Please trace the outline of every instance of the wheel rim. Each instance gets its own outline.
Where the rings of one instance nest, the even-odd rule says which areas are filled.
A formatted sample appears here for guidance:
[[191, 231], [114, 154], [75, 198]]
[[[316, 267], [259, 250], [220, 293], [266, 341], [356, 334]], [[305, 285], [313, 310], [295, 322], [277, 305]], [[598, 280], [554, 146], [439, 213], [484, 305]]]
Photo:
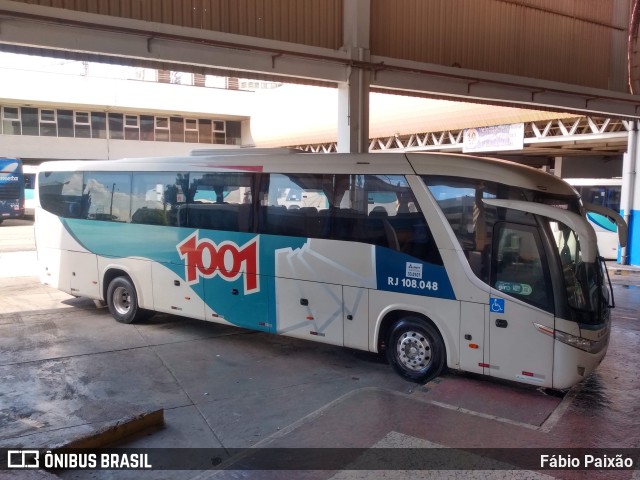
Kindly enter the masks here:
[[114, 307], [118, 314], [123, 315], [128, 314], [131, 308], [131, 295], [125, 287], [120, 286], [116, 288], [115, 287], [112, 298]]
[[404, 367], [412, 371], [417, 371], [424, 370], [431, 363], [432, 352], [430, 343], [426, 337], [422, 333], [414, 331], [407, 331], [398, 338], [396, 349], [399, 362]]

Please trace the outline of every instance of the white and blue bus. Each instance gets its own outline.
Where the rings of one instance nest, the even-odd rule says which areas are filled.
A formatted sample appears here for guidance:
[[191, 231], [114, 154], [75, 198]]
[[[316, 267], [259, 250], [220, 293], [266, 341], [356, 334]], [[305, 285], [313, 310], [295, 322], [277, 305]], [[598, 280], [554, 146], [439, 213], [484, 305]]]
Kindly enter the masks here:
[[[604, 207], [616, 213], [620, 212], [621, 195], [622, 185], [622, 178], [567, 178], [566, 181], [576, 189], [585, 203]], [[594, 228], [598, 239], [598, 246], [600, 254], [606, 259], [610, 260], [614, 260], [618, 258], [619, 235], [618, 234], [618, 222], [614, 219], [601, 213], [591, 211], [587, 211], [587, 217]]]
[[[424, 382], [438, 375], [445, 367], [557, 389], [565, 389], [585, 378], [603, 359], [609, 343], [611, 292], [597, 249], [595, 235], [577, 193], [563, 180], [527, 167], [499, 160], [442, 154], [311, 154], [241, 150], [196, 152], [184, 158], [153, 158], [87, 162], [47, 162], [40, 167], [37, 184], [36, 239], [43, 282], [68, 293], [104, 302], [119, 322], [132, 323], [161, 312], [385, 354], [396, 371], [409, 380]], [[295, 193], [301, 199], [282, 201]]]
[[24, 190], [23, 167], [20, 159], [12, 158], [0, 157], [0, 224], [6, 219], [22, 218], [24, 214]]

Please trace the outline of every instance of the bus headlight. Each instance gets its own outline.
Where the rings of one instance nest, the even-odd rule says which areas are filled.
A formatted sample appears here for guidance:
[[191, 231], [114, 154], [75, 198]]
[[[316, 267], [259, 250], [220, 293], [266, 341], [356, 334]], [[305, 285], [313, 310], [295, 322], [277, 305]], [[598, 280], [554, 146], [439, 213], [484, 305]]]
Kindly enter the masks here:
[[561, 342], [566, 344], [577, 348], [590, 353], [596, 349], [598, 342], [581, 337], [576, 336], [563, 332], [556, 330], [555, 333], [555, 338]]
[[534, 325], [538, 331], [553, 337], [557, 340], [561, 342], [589, 353], [596, 353], [602, 349], [604, 339], [596, 340], [592, 340], [562, 332], [540, 324], [534, 323]]

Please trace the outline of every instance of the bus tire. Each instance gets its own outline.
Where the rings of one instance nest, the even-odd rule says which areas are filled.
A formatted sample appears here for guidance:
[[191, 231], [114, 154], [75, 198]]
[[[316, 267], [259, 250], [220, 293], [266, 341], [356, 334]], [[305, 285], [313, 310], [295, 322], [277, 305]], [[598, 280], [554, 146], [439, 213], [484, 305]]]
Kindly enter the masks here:
[[408, 380], [420, 383], [425, 383], [439, 375], [445, 366], [445, 347], [440, 335], [436, 328], [419, 317], [410, 316], [402, 319], [395, 323], [389, 332], [386, 350], [387, 359], [397, 373]]
[[147, 310], [141, 309], [138, 305], [137, 293], [133, 284], [130, 279], [124, 276], [120, 276], [113, 279], [109, 284], [107, 291], [107, 303], [109, 310], [112, 315], [118, 322], [128, 324], [139, 322], [151, 316], [153, 312]]

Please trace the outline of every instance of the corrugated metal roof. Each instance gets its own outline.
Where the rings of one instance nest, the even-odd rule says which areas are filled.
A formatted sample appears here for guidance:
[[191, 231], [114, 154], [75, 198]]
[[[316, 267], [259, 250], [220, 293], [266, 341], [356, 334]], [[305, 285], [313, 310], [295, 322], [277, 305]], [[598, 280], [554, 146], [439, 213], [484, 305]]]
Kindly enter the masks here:
[[342, 0], [144, 0], [15, 0], [26, 3], [96, 14], [175, 25], [291, 42], [307, 45], [337, 49], [342, 46], [342, 36], [343, 14]]
[[398, 0], [391, 2], [384, 0], [371, 0], [371, 54], [472, 69], [530, 77], [600, 88], [609, 88], [609, 69], [612, 55], [626, 55], [624, 51], [612, 52], [612, 32], [625, 27], [612, 24], [613, 0], [481, 0]]

